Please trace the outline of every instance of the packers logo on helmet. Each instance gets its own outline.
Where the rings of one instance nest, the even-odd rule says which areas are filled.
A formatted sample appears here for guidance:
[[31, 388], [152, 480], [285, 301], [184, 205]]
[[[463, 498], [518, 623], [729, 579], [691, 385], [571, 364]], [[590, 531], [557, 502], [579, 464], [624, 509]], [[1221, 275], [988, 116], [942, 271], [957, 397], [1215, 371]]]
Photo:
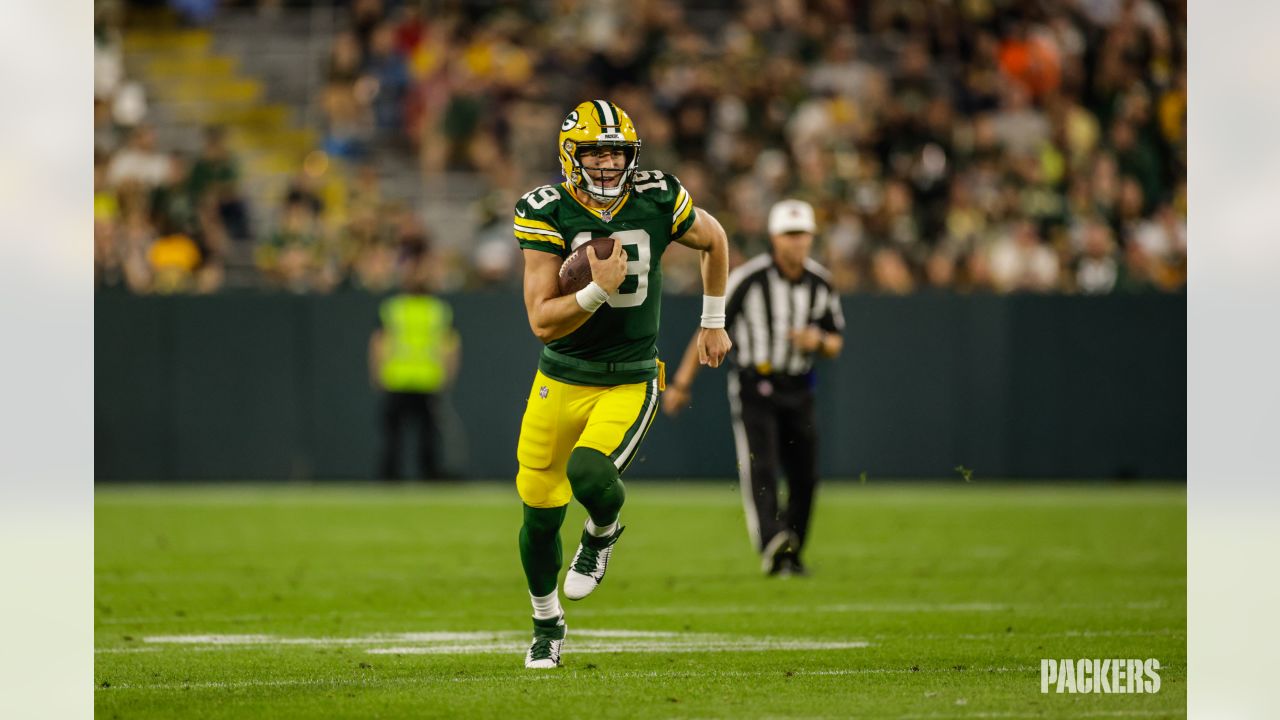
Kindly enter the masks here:
[[[606, 202], [619, 197], [629, 191], [633, 174], [637, 167], [639, 151], [641, 143], [633, 123], [625, 111], [607, 100], [595, 100], [581, 103], [566, 116], [559, 134], [558, 151], [562, 172], [569, 184], [582, 190], [598, 200]], [[581, 156], [588, 151], [602, 147], [622, 149], [625, 160], [622, 168], [599, 171], [599, 178], [593, 178], [582, 165]], [[618, 177], [618, 183], [606, 185], [613, 177]]]

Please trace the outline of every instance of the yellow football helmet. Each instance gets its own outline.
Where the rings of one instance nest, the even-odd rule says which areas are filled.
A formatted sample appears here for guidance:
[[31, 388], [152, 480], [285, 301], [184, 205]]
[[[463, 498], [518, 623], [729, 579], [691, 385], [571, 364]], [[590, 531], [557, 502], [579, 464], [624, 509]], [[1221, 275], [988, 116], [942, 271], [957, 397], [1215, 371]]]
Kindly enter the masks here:
[[[563, 175], [571, 185], [604, 202], [620, 197], [630, 190], [632, 176], [637, 166], [641, 143], [633, 123], [627, 113], [606, 99], [582, 102], [568, 114], [562, 123], [559, 135], [558, 152]], [[579, 155], [586, 149], [600, 146], [622, 148], [625, 158], [625, 166], [621, 170], [621, 179], [614, 187], [607, 187], [597, 184], [583, 168]]]

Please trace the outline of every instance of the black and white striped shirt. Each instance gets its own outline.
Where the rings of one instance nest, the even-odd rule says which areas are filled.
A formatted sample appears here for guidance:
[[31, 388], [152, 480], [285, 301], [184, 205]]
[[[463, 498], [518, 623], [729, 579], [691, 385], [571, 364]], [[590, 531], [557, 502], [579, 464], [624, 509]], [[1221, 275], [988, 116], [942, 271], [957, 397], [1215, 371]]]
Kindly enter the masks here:
[[804, 375], [812, 369], [813, 353], [802, 352], [790, 342], [789, 332], [815, 324], [826, 332], [843, 332], [844, 320], [838, 294], [833, 290], [828, 272], [818, 262], [806, 258], [803, 277], [793, 282], [782, 274], [768, 252], [749, 260], [730, 273], [727, 288], [726, 324], [734, 344], [733, 358], [739, 369], [753, 369], [763, 374]]

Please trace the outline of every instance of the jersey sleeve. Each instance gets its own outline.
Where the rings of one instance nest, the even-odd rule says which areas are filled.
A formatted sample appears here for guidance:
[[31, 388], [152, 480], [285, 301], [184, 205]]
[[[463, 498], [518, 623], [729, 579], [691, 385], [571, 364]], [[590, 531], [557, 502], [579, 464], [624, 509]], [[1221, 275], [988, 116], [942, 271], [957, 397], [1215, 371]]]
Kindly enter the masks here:
[[674, 196], [672, 208], [671, 240], [676, 240], [683, 236], [693, 225], [696, 219], [696, 211], [690, 194], [674, 175], [668, 175], [674, 186]]
[[[513, 218], [513, 234], [521, 248], [542, 251], [562, 256], [566, 255], [566, 242], [554, 223], [552, 214], [548, 212], [546, 191], [550, 190], [554, 194], [555, 190], [548, 186], [529, 193], [516, 202]], [[530, 197], [539, 198], [543, 203], [542, 207], [536, 208], [531, 204]]]
[[827, 289], [827, 306], [817, 324], [823, 330], [830, 333], [842, 334], [845, 326], [845, 322], [841, 306], [839, 294], [829, 285], [824, 285]]

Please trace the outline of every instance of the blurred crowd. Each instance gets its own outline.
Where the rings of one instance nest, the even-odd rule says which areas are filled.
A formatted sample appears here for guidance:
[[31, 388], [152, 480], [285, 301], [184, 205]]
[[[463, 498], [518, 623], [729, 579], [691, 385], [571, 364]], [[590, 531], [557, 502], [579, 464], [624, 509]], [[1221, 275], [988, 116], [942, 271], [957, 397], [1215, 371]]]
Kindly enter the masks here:
[[226, 253], [232, 242], [251, 243], [246, 203], [237, 190], [239, 171], [220, 128], [209, 128], [202, 152], [192, 158], [160, 147], [155, 129], [149, 124], [147, 92], [141, 82], [127, 74], [121, 29], [122, 7], [107, 1], [97, 8], [94, 29], [94, 131], [93, 194], [95, 285], [98, 289], [122, 288], [134, 292], [212, 292], [224, 285]]
[[[133, 127], [116, 145], [97, 143], [94, 219], [99, 220], [99, 283], [135, 286], [131, 276], [150, 273], [136, 288], [216, 288], [218, 258], [227, 244], [250, 242], [263, 280], [301, 292], [393, 284], [402, 259], [429, 251], [445, 291], [518, 286], [521, 264], [508, 219], [516, 197], [537, 185], [560, 181], [553, 143], [563, 114], [583, 99], [607, 97], [631, 113], [643, 141], [640, 165], [676, 174], [698, 203], [724, 223], [737, 259], [766, 249], [765, 216], [775, 199], [800, 196], [819, 209], [818, 254], [844, 292], [908, 293], [925, 289], [1094, 293], [1182, 290], [1186, 279], [1186, 3], [1169, 0], [883, 0], [861, 3], [827, 0], [682, 3], [671, 0], [558, 0], [534, 4], [351, 0], [326, 62], [321, 96], [324, 154], [351, 169], [350, 198], [340, 219], [327, 214], [303, 167], [269, 228], [248, 228], [236, 166], [214, 128], [200, 157], [186, 159], [156, 152], [144, 123], [119, 122], [120, 90], [101, 96], [95, 72], [95, 114], [107, 117], [101, 127]], [[431, 218], [381, 195], [373, 148], [390, 145], [416, 157], [425, 178], [470, 174], [484, 188], [463, 243], [433, 243]], [[700, 291], [696, 254], [675, 247], [665, 259], [666, 286], [677, 293]], [[110, 31], [94, 35], [100, 49], [111, 45]]]

